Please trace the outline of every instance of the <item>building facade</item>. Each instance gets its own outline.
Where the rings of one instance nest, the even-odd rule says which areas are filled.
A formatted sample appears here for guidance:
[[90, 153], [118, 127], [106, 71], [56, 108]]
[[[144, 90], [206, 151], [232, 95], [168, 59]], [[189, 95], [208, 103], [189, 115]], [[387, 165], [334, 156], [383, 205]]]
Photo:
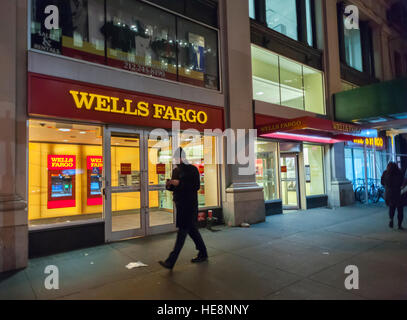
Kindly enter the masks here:
[[[1, 69], [3, 73], [0, 97], [1, 110], [0, 225], [0, 272], [25, 267], [29, 257], [129, 238], [175, 231], [175, 216], [171, 197], [164, 186], [172, 171], [172, 153], [179, 144], [184, 148], [188, 159], [200, 172], [199, 210], [202, 217], [212, 214], [227, 225], [238, 226], [243, 222], [256, 223], [264, 221], [267, 215], [312, 208], [344, 206], [354, 202], [353, 180], [347, 172], [348, 150], [358, 149], [358, 141], [370, 136], [364, 130], [370, 129], [377, 142], [381, 134], [358, 119], [343, 119], [338, 112], [341, 97], [335, 95], [351, 87], [349, 93], [402, 76], [397, 67], [407, 54], [407, 48], [402, 36], [394, 40], [394, 32], [385, 13], [390, 11], [393, 4], [386, 1], [352, 1], [345, 3], [329, 0], [276, 1], [218, 0], [149, 1], [135, 0], [6, 0], [1, 14], [2, 50]], [[226, 128], [238, 136], [238, 129], [245, 129], [243, 153], [255, 155], [255, 173], [242, 175], [240, 170], [246, 167], [237, 161], [217, 163], [214, 159], [228, 159], [231, 142], [222, 134]], [[360, 29], [344, 29], [344, 11], [349, 4], [359, 7]], [[250, 129], [258, 129], [255, 144], [250, 143]], [[177, 136], [177, 132], [192, 128], [194, 134]], [[383, 150], [389, 149], [385, 132]], [[365, 164], [368, 145], [364, 143]], [[239, 157], [238, 152], [232, 154], [232, 161]], [[202, 135], [212, 129], [212, 135]]]

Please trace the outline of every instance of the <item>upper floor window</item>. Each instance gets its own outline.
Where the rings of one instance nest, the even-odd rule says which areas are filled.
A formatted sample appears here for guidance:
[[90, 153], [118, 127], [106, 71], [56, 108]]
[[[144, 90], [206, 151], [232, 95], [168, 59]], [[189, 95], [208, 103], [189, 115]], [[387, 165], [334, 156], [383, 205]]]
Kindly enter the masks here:
[[267, 26], [272, 29], [277, 31], [295, 40], [298, 40], [297, 8], [297, 0], [287, 0], [283, 1], [279, 0], [266, 0], [266, 18]]
[[255, 0], [249, 0], [249, 17], [253, 19], [255, 19]]
[[253, 94], [253, 99], [280, 105], [286, 106], [319, 114], [326, 114], [325, 107], [323, 72], [309, 67], [259, 47], [252, 45], [251, 52], [252, 50]]
[[313, 47], [315, 46], [315, 5], [314, 0], [249, 0], [249, 16], [254, 19], [272, 29], [290, 38]]
[[31, 37], [31, 48], [36, 49], [105, 65], [164, 79], [182, 82], [215, 90], [219, 89], [218, 38], [218, 33], [216, 29], [196, 23], [151, 5], [135, 0], [73, 0], [61, 1], [59, 7], [59, 29], [53, 30], [46, 29], [44, 23], [47, 16], [44, 11], [47, 6], [53, 4], [55, 0], [32, 0]]
[[370, 77], [374, 77], [375, 74], [374, 69], [374, 57], [372, 32], [368, 21], [359, 20], [358, 27], [356, 27], [353, 23], [350, 28], [346, 22], [347, 17], [345, 14], [345, 4], [342, 2], [338, 4], [338, 26], [340, 50], [341, 61], [348, 66], [354, 69], [364, 73]]
[[345, 26], [344, 31], [344, 41], [346, 58], [346, 62], [349, 66], [362, 72], [363, 72], [362, 51], [361, 40], [361, 36], [360, 29], [347, 29]]

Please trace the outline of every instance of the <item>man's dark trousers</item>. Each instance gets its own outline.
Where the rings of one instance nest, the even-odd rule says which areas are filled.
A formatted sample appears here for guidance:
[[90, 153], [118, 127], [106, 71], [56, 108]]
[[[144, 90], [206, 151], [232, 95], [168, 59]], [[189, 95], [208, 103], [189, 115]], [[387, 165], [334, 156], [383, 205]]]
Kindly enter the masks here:
[[187, 235], [189, 234], [195, 244], [196, 248], [199, 252], [199, 257], [207, 257], [207, 250], [203, 240], [195, 224], [187, 228], [181, 228], [178, 230], [176, 242], [173, 250], [170, 254], [166, 262], [172, 266], [174, 266], [181, 251], [184, 245]]

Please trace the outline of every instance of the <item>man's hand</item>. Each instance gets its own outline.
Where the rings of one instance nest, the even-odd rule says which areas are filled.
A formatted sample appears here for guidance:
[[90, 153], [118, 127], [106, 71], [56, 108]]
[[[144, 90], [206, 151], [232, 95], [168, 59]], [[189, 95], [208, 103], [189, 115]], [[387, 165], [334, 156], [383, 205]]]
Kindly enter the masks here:
[[169, 183], [174, 186], [176, 187], [179, 186], [180, 180], [170, 180]]

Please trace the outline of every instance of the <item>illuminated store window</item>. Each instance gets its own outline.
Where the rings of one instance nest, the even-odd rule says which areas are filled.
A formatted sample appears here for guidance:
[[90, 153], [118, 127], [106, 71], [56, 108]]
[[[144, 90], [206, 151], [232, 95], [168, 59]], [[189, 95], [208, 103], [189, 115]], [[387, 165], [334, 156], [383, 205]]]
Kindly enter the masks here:
[[60, 1], [58, 7], [60, 16], [59, 29], [48, 30], [43, 22], [49, 14], [45, 14], [45, 8], [52, 3], [48, 1], [32, 0], [31, 44], [32, 48], [52, 53], [89, 61], [97, 63], [104, 63], [105, 57], [105, 41], [101, 29], [104, 23], [104, 0], [72, 1]]
[[216, 137], [205, 137], [200, 135], [181, 140], [180, 146], [183, 148], [188, 162], [196, 167], [200, 173], [201, 187], [198, 193], [198, 203], [199, 207], [213, 207], [219, 205], [218, 174], [218, 167], [216, 163]]
[[[187, 83], [215, 90], [219, 90], [218, 41], [217, 30], [185, 19], [149, 4], [134, 0], [63, 0], [59, 6], [60, 14], [60, 28], [49, 30], [45, 28], [44, 20], [48, 15], [44, 13], [46, 6], [54, 1], [36, 0], [31, 0], [31, 48], [38, 50], [101, 64], [154, 77]], [[196, 10], [192, 10], [190, 4], [185, 6], [185, 10], [193, 15], [197, 14]], [[211, 16], [218, 9], [211, 10]]]
[[266, 0], [266, 19], [268, 27], [285, 35], [295, 40], [298, 40], [297, 21], [297, 7], [296, 0], [287, 0], [283, 1], [279, 0]]
[[216, 31], [202, 26], [184, 19], [178, 19], [177, 29], [178, 33], [177, 37], [178, 41], [179, 66], [178, 71], [178, 79], [182, 82], [204, 87], [211, 89], [217, 89], [219, 80], [218, 77], [218, 56], [217, 33]]
[[281, 105], [312, 112], [319, 114], [326, 114], [325, 107], [324, 81], [323, 72], [309, 67], [278, 55], [267, 50], [252, 45], [251, 49], [252, 55], [253, 95], [253, 99]]
[[274, 200], [279, 199], [279, 192], [278, 183], [279, 179], [278, 174], [278, 162], [277, 143], [268, 141], [261, 140], [257, 140], [255, 145], [256, 149], [256, 181], [259, 185], [263, 187], [264, 197], [265, 200]]
[[321, 72], [305, 66], [303, 66], [303, 79], [304, 83], [305, 105], [305, 110], [316, 113], [321, 114], [325, 114], [324, 84], [323, 73]]
[[354, 175], [353, 160], [352, 149], [350, 148], [345, 148], [345, 167], [346, 179], [347, 179], [353, 183], [354, 183]]
[[280, 57], [280, 79], [281, 101], [281, 105], [295, 108], [304, 110], [304, 97], [303, 84], [302, 69], [302, 65], [291, 61], [287, 59]]
[[100, 127], [35, 120], [29, 120], [29, 163], [28, 214], [30, 226], [102, 218], [103, 204], [102, 191], [102, 172], [103, 168], [102, 147], [102, 135]]
[[257, 47], [252, 46], [252, 63], [253, 85], [253, 97], [254, 99], [268, 102], [276, 104], [281, 104], [280, 97], [279, 74], [279, 58], [277, 54], [272, 53], [265, 50], [258, 49]]
[[317, 195], [321, 195], [325, 194], [324, 179], [324, 171], [323, 150], [323, 146], [314, 145], [310, 145], [304, 144], [304, 160], [305, 168], [306, 190], [306, 195], [309, 196]]
[[107, 12], [106, 23], [101, 30], [105, 35], [107, 42], [107, 65], [158, 77], [172, 80], [176, 80], [176, 33], [176, 21], [175, 16], [151, 6], [143, 4], [137, 1], [127, 0], [107, 0]]

